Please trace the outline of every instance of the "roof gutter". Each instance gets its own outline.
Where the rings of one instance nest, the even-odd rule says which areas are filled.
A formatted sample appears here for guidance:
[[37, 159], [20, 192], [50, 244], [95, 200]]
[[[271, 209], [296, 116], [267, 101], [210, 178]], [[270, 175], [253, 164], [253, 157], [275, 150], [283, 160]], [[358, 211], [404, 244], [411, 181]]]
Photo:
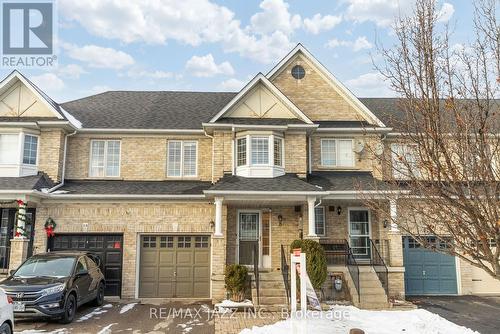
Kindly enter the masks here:
[[106, 128], [82, 128], [77, 131], [81, 133], [135, 133], [133, 134], [140, 133], [148, 133], [169, 134], [180, 134], [184, 133], [189, 134], [203, 134], [205, 130], [201, 129], [140, 129]]
[[394, 129], [385, 127], [381, 128], [364, 127], [348, 128], [321, 128], [321, 127], [317, 129], [317, 132], [362, 132], [383, 133], [389, 133]]
[[169, 194], [156, 194], [158, 195], [150, 194], [77, 194], [57, 193], [53, 193], [49, 195], [51, 199], [112, 199], [203, 199], [206, 197], [203, 195], [199, 195], [195, 194], [189, 195], [185, 195], [181, 194], [177, 195]]
[[218, 190], [205, 190], [203, 194], [210, 195], [299, 195], [314, 196], [327, 195], [329, 192], [319, 191], [252, 191]]

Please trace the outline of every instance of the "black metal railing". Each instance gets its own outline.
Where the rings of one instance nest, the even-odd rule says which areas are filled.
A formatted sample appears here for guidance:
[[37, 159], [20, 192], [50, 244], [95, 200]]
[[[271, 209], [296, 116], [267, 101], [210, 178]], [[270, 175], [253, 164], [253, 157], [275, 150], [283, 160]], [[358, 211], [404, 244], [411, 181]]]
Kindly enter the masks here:
[[324, 249], [327, 261], [327, 265], [346, 265], [349, 246], [346, 239], [334, 239], [319, 243]]
[[358, 297], [358, 301], [360, 301], [360, 280], [359, 267], [350, 247], [348, 246], [347, 245], [346, 264], [348, 270], [355, 287], [357, 291]]
[[260, 305], [260, 298], [259, 277], [259, 260], [258, 253], [259, 255], [258, 243], [255, 243], [253, 248], [252, 249], [253, 267], [256, 290], [257, 304]]
[[291, 292], [290, 291], [289, 270], [288, 258], [290, 257], [289, 246], [285, 245], [281, 245], [280, 249], [281, 251], [281, 266], [280, 270], [281, 270], [287, 298], [287, 303], [290, 304], [290, 296]]
[[377, 275], [388, 297], [388, 269], [374, 242], [370, 238], [371, 258], [371, 264]]

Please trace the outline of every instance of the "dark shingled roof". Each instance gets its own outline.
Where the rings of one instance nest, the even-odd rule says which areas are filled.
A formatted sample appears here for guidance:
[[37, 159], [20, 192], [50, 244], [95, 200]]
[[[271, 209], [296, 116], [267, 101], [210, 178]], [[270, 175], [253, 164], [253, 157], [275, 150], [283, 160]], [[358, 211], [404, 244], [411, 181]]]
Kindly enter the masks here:
[[37, 175], [20, 177], [0, 177], [0, 190], [40, 190], [44, 188], [50, 188], [54, 186], [54, 182], [43, 172], [39, 172]]
[[320, 187], [307, 183], [305, 180], [301, 179], [295, 174], [285, 174], [285, 175], [273, 178], [249, 178], [227, 174], [209, 189], [211, 191], [295, 191], [299, 192], [310, 191], [324, 191]]
[[372, 125], [367, 122], [363, 121], [315, 121], [314, 124], [319, 124], [319, 128], [355, 128], [374, 127], [378, 127], [378, 125]]
[[278, 125], [299, 124], [307, 124], [303, 120], [297, 119], [275, 118], [221, 118], [216, 121], [218, 123], [236, 124], [251, 125]]
[[204, 190], [208, 189], [211, 185], [211, 182], [201, 181], [133, 181], [111, 180], [66, 180], [65, 183], [58, 191], [65, 191], [69, 194], [98, 194], [135, 195], [139, 194], [150, 195], [202, 195]]
[[384, 189], [386, 186], [384, 182], [374, 178], [371, 172], [355, 171], [326, 171], [324, 172], [314, 172], [308, 176], [308, 182], [314, 185], [321, 186], [326, 191], [343, 191], [366, 190]]
[[207, 122], [221, 110], [237, 93], [223, 92], [185, 92], [163, 91], [152, 92], [134, 91], [111, 91], [64, 103], [61, 106], [81, 122], [84, 128], [119, 128], [142, 129], [202, 129], [202, 122]]

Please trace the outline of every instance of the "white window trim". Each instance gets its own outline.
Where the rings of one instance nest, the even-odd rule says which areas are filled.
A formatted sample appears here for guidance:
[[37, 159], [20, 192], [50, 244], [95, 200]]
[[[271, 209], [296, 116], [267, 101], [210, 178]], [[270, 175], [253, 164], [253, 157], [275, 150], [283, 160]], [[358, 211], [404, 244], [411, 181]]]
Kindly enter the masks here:
[[[90, 141], [89, 156], [89, 161], [88, 172], [89, 178], [99, 179], [100, 178], [120, 178], [121, 176], [121, 157], [122, 153], [121, 146], [121, 140], [119, 139], [91, 139]], [[92, 143], [94, 142], [98, 142], [101, 141], [105, 143], [104, 146], [104, 176], [93, 176], [91, 175], [92, 165]], [[118, 162], [118, 175], [116, 176], [108, 176], [106, 175], [107, 171], [107, 150], [108, 142], [110, 141], [117, 141], [119, 142], [120, 152]]]
[[[354, 139], [350, 138], [321, 138], [320, 147], [320, 155], [321, 165], [322, 167], [337, 168], [345, 169], [346, 168], [355, 168], [355, 152], [353, 151], [354, 147]], [[341, 141], [350, 141], [351, 143], [352, 154], [351, 157], [351, 165], [349, 166], [340, 166], [338, 165], [339, 157], [338, 142]], [[325, 164], [323, 156], [323, 142], [326, 141], [333, 141], [331, 140], [335, 141], [335, 164], [331, 165], [329, 164]]]
[[[185, 178], [197, 178], [198, 176], [198, 141], [196, 140], [167, 140], [167, 146], [166, 169], [166, 173], [168, 178], [174, 178], [178, 179]], [[181, 143], [180, 171], [180, 175], [169, 175], [169, 170], [168, 166], [169, 162], [169, 144], [170, 142], [174, 143], [177, 142]], [[193, 175], [184, 175], [184, 143], [194, 143], [196, 152], [195, 157], [195, 174]]]
[[317, 227], [316, 224], [318, 220], [317, 220], [315, 215], [315, 232], [317, 236], [322, 236], [322, 237], [326, 236], [326, 227], [327, 223], [326, 215], [326, 211], [324, 206], [317, 206], [319, 207], [315, 207], [315, 211], [317, 209], [321, 209], [323, 212], [323, 233], [318, 233]]
[[[245, 177], [273, 177], [283, 175], [285, 174], [285, 140], [284, 136], [273, 134], [247, 134], [238, 136], [233, 140], [233, 144], [236, 148], [234, 151], [235, 159], [234, 157], [236, 174]], [[268, 164], [252, 164], [251, 159], [251, 142], [252, 138], [268, 138]], [[238, 166], [237, 161], [238, 150], [237, 145], [237, 139], [246, 138], [246, 164]], [[281, 159], [282, 165], [274, 165], [274, 138], [278, 138], [281, 139]]]
[[[40, 142], [40, 136], [38, 135], [33, 134], [29, 133], [22, 133], [22, 150], [20, 159], [20, 163], [25, 166], [36, 167], [38, 167], [39, 163]], [[36, 162], [37, 163], [33, 164], [24, 163], [24, 150], [25, 140], [26, 136], [30, 136], [38, 138], [37, 139], [37, 146], [36, 159], [35, 157]]]

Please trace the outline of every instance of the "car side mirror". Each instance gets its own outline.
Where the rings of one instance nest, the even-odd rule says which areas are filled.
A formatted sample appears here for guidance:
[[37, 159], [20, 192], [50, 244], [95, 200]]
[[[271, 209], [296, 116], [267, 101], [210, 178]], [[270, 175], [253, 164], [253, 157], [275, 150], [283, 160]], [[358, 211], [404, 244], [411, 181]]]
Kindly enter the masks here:
[[76, 273], [76, 277], [80, 277], [85, 276], [89, 274], [88, 270], [82, 270]]
[[13, 276], [16, 271], [16, 269], [13, 269], [9, 271], [9, 275], [12, 276]]

